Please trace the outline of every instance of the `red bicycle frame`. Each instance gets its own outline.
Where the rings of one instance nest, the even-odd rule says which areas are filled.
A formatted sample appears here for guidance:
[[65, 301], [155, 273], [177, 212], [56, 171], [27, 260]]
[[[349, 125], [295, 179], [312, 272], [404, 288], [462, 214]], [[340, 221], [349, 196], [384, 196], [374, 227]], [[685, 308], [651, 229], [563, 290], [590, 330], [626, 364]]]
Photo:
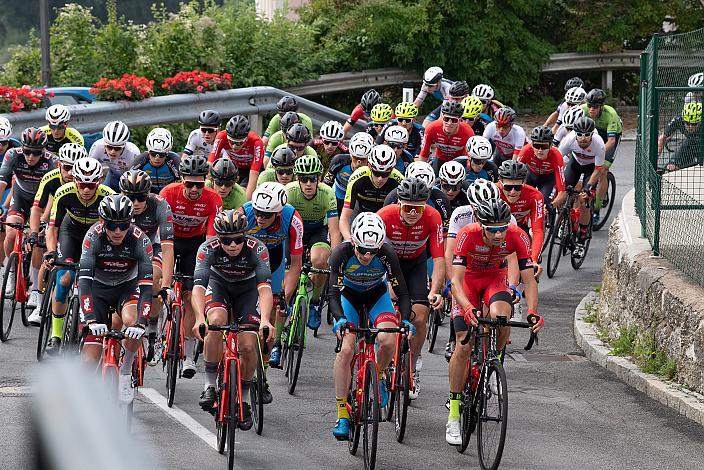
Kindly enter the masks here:
[[[179, 360], [185, 360], [185, 352], [184, 343], [185, 339], [184, 320], [185, 315], [183, 302], [182, 283], [181, 279], [175, 279], [173, 283], [173, 288], [175, 300], [171, 304], [171, 320], [168, 321], [166, 335], [166, 343], [163, 349], [162, 358], [163, 363], [166, 363], [166, 359], [170, 350], [171, 339], [173, 332], [173, 319], [174, 311], [177, 310], [180, 316], [179, 329]], [[179, 275], [174, 274], [174, 278]]]
[[[396, 348], [393, 359], [393, 365], [394, 363], [389, 392], [390, 394], [396, 391], [397, 379], [397, 375], [403, 372], [401, 369], [403, 365], [401, 364], [400, 359], [402, 352], [402, 341], [405, 334], [399, 332], [396, 336]], [[408, 371], [409, 382], [408, 386], [412, 391], [413, 387], [413, 375], [411, 370]], [[412, 353], [410, 349], [410, 343], [408, 343], [408, 349], [407, 354], [410, 354], [412, 359]], [[409, 366], [413, 362], [409, 361]]]
[[223, 369], [223, 382], [224, 386], [220, 394], [218, 406], [218, 419], [222, 424], [229, 413], [231, 419], [234, 415], [230, 413], [228, 400], [229, 392], [231, 386], [229, 377], [231, 367], [236, 367], [238, 380], [237, 389], [237, 396], [239, 407], [238, 416], [243, 416], [242, 393], [242, 384], [239, 354], [237, 350], [237, 331], [228, 331], [226, 336], [225, 345], [223, 349], [223, 355], [219, 367]]
[[[28, 299], [27, 287], [23, 269], [23, 258], [24, 260], [23, 245], [24, 231], [25, 225], [22, 223], [15, 223], [3, 222], [3, 224], [15, 229], [16, 233], [12, 253], [17, 255], [17, 267], [15, 279], [16, 284], [15, 289], [15, 300], [19, 303], [26, 303]], [[31, 256], [31, 252], [26, 255]]]

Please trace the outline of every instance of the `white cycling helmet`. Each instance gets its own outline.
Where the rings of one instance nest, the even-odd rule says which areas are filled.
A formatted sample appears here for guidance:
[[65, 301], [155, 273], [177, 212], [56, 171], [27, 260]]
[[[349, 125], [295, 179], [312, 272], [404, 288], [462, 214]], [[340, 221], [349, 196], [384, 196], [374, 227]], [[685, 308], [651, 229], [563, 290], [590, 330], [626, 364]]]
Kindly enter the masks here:
[[282, 211], [288, 200], [287, 191], [283, 184], [276, 182], [266, 182], [256, 188], [256, 189], [252, 195], [252, 206], [255, 210], [272, 213], [278, 213]]
[[494, 91], [492, 87], [486, 84], [477, 84], [473, 89], [471, 95], [476, 97], [483, 101], [489, 101], [493, 99], [495, 95]]
[[83, 183], [100, 183], [103, 176], [103, 169], [101, 163], [96, 159], [89, 157], [85, 157], [75, 160], [72, 173], [75, 181]]
[[369, 212], [363, 212], [356, 216], [351, 225], [351, 239], [357, 247], [372, 249], [379, 249], [385, 241], [386, 231], [385, 225], [380, 216], [375, 213]]
[[585, 100], [587, 92], [581, 87], [572, 87], [565, 93], [564, 98], [565, 102], [569, 105], [576, 105], [580, 104]]
[[405, 178], [418, 178], [422, 180], [428, 187], [432, 187], [435, 180], [435, 173], [432, 167], [429, 163], [421, 161], [414, 161], [408, 165], [405, 171]]
[[407, 144], [409, 139], [409, 135], [407, 130], [403, 126], [394, 125], [387, 128], [384, 134], [384, 140], [390, 143], [394, 143]]
[[0, 116], [0, 142], [6, 141], [10, 139], [12, 132], [12, 126], [10, 122], [6, 117]]
[[49, 107], [46, 111], [45, 115], [45, 119], [52, 125], [57, 125], [61, 123], [68, 122], [71, 116], [69, 109], [65, 106], [60, 104], [56, 104]]
[[87, 152], [83, 145], [70, 142], [61, 146], [58, 152], [58, 158], [61, 163], [73, 165], [78, 159], [87, 157]]
[[369, 134], [365, 132], [358, 132], [352, 136], [348, 147], [350, 155], [359, 158], [367, 158], [370, 152], [375, 145], [373, 137]]
[[445, 182], [450, 185], [456, 185], [464, 181], [466, 174], [464, 167], [461, 163], [454, 161], [448, 161], [443, 164], [440, 168], [439, 172], [439, 176], [440, 180]]
[[164, 128], [155, 128], [148, 133], [146, 140], [146, 146], [148, 151], [162, 153], [171, 151], [173, 143], [173, 140], [170, 131]]
[[562, 123], [566, 128], [571, 130], [574, 123], [580, 118], [585, 116], [583, 109], [579, 106], [575, 106], [570, 108], [563, 114]]
[[499, 188], [492, 182], [485, 179], [479, 178], [472, 183], [467, 189], [466, 194], [470, 203], [475, 206], [492, 199], [496, 199], [500, 198]]
[[424, 84], [429, 85], [433, 85], [438, 83], [443, 77], [443, 71], [441, 67], [434, 66], [427, 69], [424, 74], [423, 80]]
[[483, 160], [485, 161], [490, 159], [493, 154], [493, 149], [489, 140], [482, 136], [471, 136], [467, 141], [465, 150], [467, 155], [470, 159]]
[[370, 169], [377, 172], [384, 173], [392, 171], [396, 163], [396, 154], [394, 150], [387, 145], [382, 144], [374, 147], [372, 149], [368, 156], [368, 161], [367, 163]]
[[691, 87], [700, 87], [704, 86], [704, 74], [703, 72], [699, 72], [692, 75], [688, 78], [688, 86]]
[[129, 141], [130, 135], [130, 131], [127, 125], [120, 121], [112, 121], [107, 123], [103, 130], [103, 139], [105, 144], [118, 147], [119, 146], [123, 146]]
[[320, 137], [326, 140], [338, 142], [344, 138], [344, 133], [342, 124], [337, 121], [330, 120], [323, 123], [320, 129]]

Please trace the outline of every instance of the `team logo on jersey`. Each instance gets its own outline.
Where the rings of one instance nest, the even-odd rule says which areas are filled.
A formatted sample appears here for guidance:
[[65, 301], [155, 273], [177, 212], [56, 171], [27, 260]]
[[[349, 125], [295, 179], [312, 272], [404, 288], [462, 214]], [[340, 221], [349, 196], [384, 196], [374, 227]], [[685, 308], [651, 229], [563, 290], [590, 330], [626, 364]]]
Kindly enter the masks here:
[[490, 247], [483, 245], [475, 245], [475, 251], [483, 253], [489, 252], [491, 249]]
[[199, 251], [197, 255], [197, 261], [201, 262], [205, 261], [206, 257], [206, 256], [205, 252]]

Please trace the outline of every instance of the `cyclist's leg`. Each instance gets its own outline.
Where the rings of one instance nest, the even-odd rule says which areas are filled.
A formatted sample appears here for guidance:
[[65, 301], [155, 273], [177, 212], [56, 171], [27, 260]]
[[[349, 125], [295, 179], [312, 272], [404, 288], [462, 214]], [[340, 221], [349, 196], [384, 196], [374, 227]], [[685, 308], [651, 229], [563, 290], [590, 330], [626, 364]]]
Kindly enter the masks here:
[[[108, 312], [111, 305], [115, 305], [117, 301], [115, 294], [118, 290], [110, 286], [106, 286], [93, 280], [91, 290], [93, 305], [93, 310], [95, 313], [95, 323], [115, 327], [121, 325], [121, 321], [117, 315], [111, 323], [108, 317]], [[81, 350], [81, 360], [85, 363], [97, 363], [102, 352], [102, 338], [92, 335], [89, 330], [83, 342], [83, 347]]]
[[[313, 267], [317, 269], [327, 269], [331, 250], [330, 245], [327, 240], [328, 236], [327, 228], [324, 227], [312, 236], [307, 246], [311, 246], [310, 255], [310, 260]], [[324, 285], [328, 278], [327, 276], [319, 274], [313, 274], [311, 277], [313, 288], [311, 303], [319, 304], [320, 295], [323, 289]]]
[[[156, 335], [162, 306], [162, 298], [156, 295], [153, 299], [148, 321], [147, 333], [151, 344]], [[157, 294], [161, 285], [162, 273], [162, 260], [161, 245], [156, 242], [153, 246], [152, 266], [153, 272], [153, 290], [154, 294]]]
[[[235, 285], [229, 285], [227, 291], [228, 302], [232, 305], [233, 311], [238, 316], [233, 320], [243, 327], [255, 327], [258, 329], [260, 322], [260, 315], [257, 309], [259, 295], [255, 277], [242, 282], [239, 282]], [[258, 358], [258, 332], [243, 332], [238, 337], [238, 342], [239, 352], [241, 359], [241, 376], [243, 381], [247, 384], [253, 377], [257, 366]], [[243, 393], [246, 402], [249, 394], [245, 398]]]
[[620, 144], [621, 136], [620, 134], [615, 137], [616, 142], [613, 148], [606, 153], [604, 167], [605, 165], [607, 171], [602, 172], [599, 178], [596, 191], [595, 208], [598, 212], [602, 207], [603, 203], [603, 199], [608, 189], [608, 170], [613, 163], [615, 159], [618, 148]]
[[[456, 340], [456, 344], [455, 351], [449, 365], [449, 384], [451, 393], [458, 393], [462, 392], [466, 379], [466, 368], [473, 345], [471, 341], [466, 344], [462, 344], [468, 334], [469, 328], [458, 306], [453, 312], [453, 322], [455, 330]], [[480, 293], [483, 287], [483, 277], [474, 275], [465, 278], [464, 285], [464, 291], [471, 304], [477, 309], [480, 304]], [[454, 411], [451, 408], [451, 417]], [[459, 417], [459, 411], [457, 410], [457, 417]]]
[[[584, 194], [579, 197], [580, 216], [579, 223], [583, 231], [589, 224], [591, 219], [591, 207], [588, 198]], [[584, 183], [586, 185], [595, 169], [595, 165], [593, 163], [588, 165], [580, 165]]]
[[[183, 286], [183, 298], [185, 314], [183, 319], [184, 323], [184, 352], [186, 360], [191, 366], [194, 361], [196, 340], [193, 330], [195, 322], [195, 317], [191, 300], [191, 292], [193, 284], [193, 279], [184, 279]], [[174, 253], [181, 256], [181, 261], [180, 268], [183, 275], [192, 276], [194, 272], [197, 252], [200, 245], [204, 240], [205, 236], [197, 236], [190, 238], [183, 239], [177, 238], [174, 241]], [[187, 378], [191, 378], [195, 372], [195, 367], [192, 367], [193, 372], [182, 375]]]
[[[349, 420], [350, 416], [347, 407], [348, 393], [351, 380], [351, 363], [354, 356], [354, 350], [356, 339], [356, 334], [348, 332], [343, 337], [341, 348], [336, 355], [333, 368], [333, 376], [336, 400], [336, 404], [338, 420], [343, 419]], [[345, 289], [341, 295], [341, 302], [344, 315], [350, 325], [359, 326], [359, 314], [355, 305], [361, 305], [364, 297], [366, 293], [358, 293], [350, 289]], [[345, 436], [340, 435], [341, 438]]]
[[[485, 305], [489, 305], [489, 315], [493, 320], [498, 316], [502, 316], [510, 318], [511, 314], [512, 295], [510, 290], [507, 286], [507, 272], [503, 270], [500, 274], [492, 276], [489, 283], [482, 296]], [[510, 336], [510, 328], [506, 327], [498, 329], [497, 346], [497, 350], [501, 350], [506, 344]]]
[[[383, 283], [379, 289], [375, 289], [367, 295], [367, 305], [373, 305], [368, 311], [369, 323], [381, 328], [396, 327], [400, 324], [390, 296], [387, 283]], [[394, 354], [396, 343], [394, 334], [386, 333], [379, 333], [377, 340], [378, 347], [377, 352], [377, 371], [381, 375], [388, 366]]]
[[[57, 270], [56, 277], [55, 294], [52, 299], [52, 338], [62, 338], [63, 325], [66, 312], [66, 300], [69, 293], [72, 288], [76, 273], [71, 270], [62, 270]], [[62, 260], [69, 262], [75, 262], [80, 259], [82, 238], [72, 237], [64, 225], [59, 231], [59, 241], [58, 245], [59, 255]]]
[[[213, 331], [208, 331], [205, 336], [203, 353], [204, 359], [205, 376], [204, 381], [204, 391], [211, 387], [214, 391], [216, 386], [218, 367], [223, 351], [223, 338], [221, 332]], [[224, 286], [211, 275], [207, 289], [205, 291], [205, 315], [209, 325], [220, 326], [225, 325], [228, 320], [228, 316], [225, 301], [225, 293]], [[215, 395], [213, 393], [208, 401], [200, 404], [210, 407], [213, 404]], [[201, 290], [202, 287], [195, 287]]]
[[411, 321], [416, 329], [416, 333], [410, 343], [413, 361], [412, 369], [415, 370], [415, 364], [423, 346], [426, 337], [429, 308], [428, 296], [429, 292], [428, 285], [427, 258], [424, 252], [421, 256], [414, 260], [406, 261], [401, 261], [401, 269], [405, 280], [412, 304], [412, 310]]
[[[122, 293], [118, 302], [117, 312], [125, 328], [129, 328], [137, 323], [137, 309], [138, 297], [136, 293], [137, 288], [134, 282], [130, 282], [117, 287]], [[124, 341], [124, 351], [123, 362], [120, 368], [120, 375], [130, 375], [131, 372], [135, 354], [142, 340], [137, 340], [126, 338]]]

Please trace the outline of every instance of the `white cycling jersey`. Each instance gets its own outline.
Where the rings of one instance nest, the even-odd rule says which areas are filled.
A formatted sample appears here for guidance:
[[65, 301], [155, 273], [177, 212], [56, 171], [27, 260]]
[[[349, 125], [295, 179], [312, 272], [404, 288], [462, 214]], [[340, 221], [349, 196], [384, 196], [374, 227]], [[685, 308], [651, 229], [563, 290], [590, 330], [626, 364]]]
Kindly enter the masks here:
[[560, 143], [559, 149], [567, 162], [569, 161], [570, 155], [574, 155], [577, 162], [583, 166], [593, 164], [597, 166], [603, 166], [605, 159], [605, 145], [603, 140], [595, 130], [592, 135], [592, 140], [589, 146], [585, 149], [579, 146], [576, 140], [576, 135], [575, 131], [571, 131]]
[[186, 144], [184, 148], [183, 153], [190, 155], [195, 155], [204, 156], [207, 158], [209, 154], [213, 144], [208, 144], [204, 142], [202, 134], [199, 128], [194, 130], [190, 133]]
[[557, 109], [558, 115], [556, 123], [558, 124], [562, 124], [563, 117], [565, 112], [573, 106], [568, 105], [567, 102], [563, 101], [558, 105]]
[[[475, 221], [473, 210], [470, 205], [464, 205], [456, 208], [452, 213], [450, 219], [447, 237], [450, 238], [456, 238], [457, 234], [459, 230]], [[515, 217], [512, 214], [510, 224], [515, 226], [517, 223]]]
[[[448, 97], [450, 88], [455, 82], [444, 78], [440, 80], [440, 88], [434, 91], [435, 92], [430, 92], [432, 94], [439, 98], [438, 94], [444, 98], [439, 99], [444, 99]], [[421, 89], [415, 99], [417, 100], [420, 99], [422, 103], [425, 99], [429, 93], [429, 87], [425, 84], [421, 85]]]
[[98, 139], [91, 147], [89, 153], [89, 157], [97, 159], [103, 166], [108, 168], [112, 172], [120, 175], [132, 168], [141, 152], [137, 146], [131, 142], [127, 142], [123, 151], [116, 159], [110, 159], [105, 150], [105, 144], [104, 139]]
[[518, 153], [525, 144], [526, 142], [526, 135], [524, 129], [520, 126], [514, 123], [508, 134], [504, 137], [501, 136], [496, 126], [496, 121], [493, 121], [487, 125], [483, 133], [483, 136], [493, 142], [499, 152], [505, 157], [510, 158], [514, 153]]
[[560, 125], [556, 133], [554, 134], [553, 141], [557, 145], [561, 144], [560, 143], [564, 138], [566, 136], [570, 133], [570, 130], [565, 127], [564, 124], [560, 124]]

